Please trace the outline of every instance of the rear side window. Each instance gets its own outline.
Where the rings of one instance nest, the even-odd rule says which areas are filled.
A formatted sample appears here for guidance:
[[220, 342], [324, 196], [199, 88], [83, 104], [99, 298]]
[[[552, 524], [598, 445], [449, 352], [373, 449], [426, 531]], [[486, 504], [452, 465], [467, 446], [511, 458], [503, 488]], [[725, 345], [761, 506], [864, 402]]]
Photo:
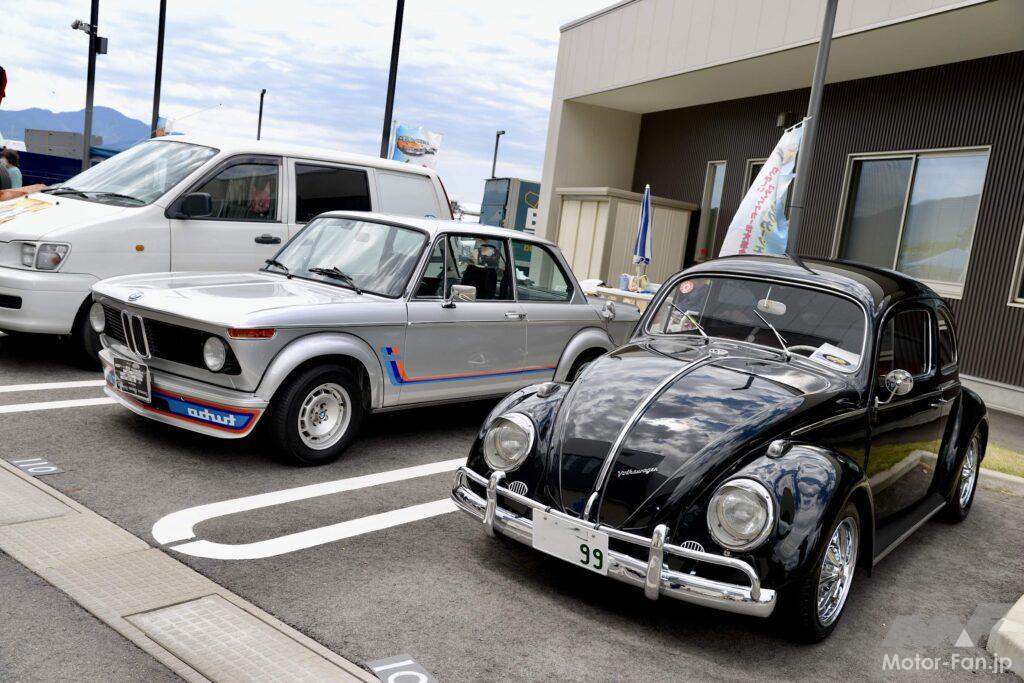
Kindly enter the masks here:
[[939, 309], [938, 321], [938, 336], [941, 370], [946, 371], [956, 366], [957, 362], [957, 352], [952, 320], [950, 314], [944, 309]]
[[366, 171], [362, 170], [300, 163], [295, 163], [296, 185], [296, 223], [304, 223], [323, 212], [335, 210], [370, 211], [371, 207], [367, 175]]
[[879, 348], [877, 375], [880, 379], [891, 371], [897, 369], [905, 370], [915, 377], [927, 375], [931, 371], [930, 354], [930, 318], [927, 311], [918, 309], [899, 312], [888, 320], [885, 327]]
[[524, 301], [545, 302], [560, 302], [569, 301], [572, 296], [572, 290], [568, 279], [555, 258], [544, 246], [513, 240], [514, 263], [516, 268], [517, 288], [519, 299]]
[[380, 204], [379, 212], [416, 217], [438, 217], [438, 203], [433, 184], [429, 177], [418, 175], [377, 171]]

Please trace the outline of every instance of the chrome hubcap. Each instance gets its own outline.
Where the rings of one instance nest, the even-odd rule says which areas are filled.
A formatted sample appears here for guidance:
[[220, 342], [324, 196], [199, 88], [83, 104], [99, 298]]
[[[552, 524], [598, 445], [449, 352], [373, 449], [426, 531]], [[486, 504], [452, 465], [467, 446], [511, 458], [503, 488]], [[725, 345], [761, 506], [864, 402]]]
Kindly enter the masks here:
[[977, 444], [976, 440], [972, 440], [964, 459], [960, 473], [959, 492], [959, 504], [962, 509], [966, 509], [971, 499], [977, 476]]
[[298, 430], [301, 440], [307, 447], [317, 450], [329, 448], [338, 442], [347, 431], [351, 418], [350, 397], [344, 388], [334, 383], [325, 383], [314, 388], [304, 399], [299, 410], [297, 422]]
[[820, 623], [824, 626], [829, 626], [839, 617], [850, 589], [855, 569], [859, 538], [857, 525], [853, 518], [847, 517], [838, 525], [828, 544], [820, 571], [817, 595], [817, 612]]

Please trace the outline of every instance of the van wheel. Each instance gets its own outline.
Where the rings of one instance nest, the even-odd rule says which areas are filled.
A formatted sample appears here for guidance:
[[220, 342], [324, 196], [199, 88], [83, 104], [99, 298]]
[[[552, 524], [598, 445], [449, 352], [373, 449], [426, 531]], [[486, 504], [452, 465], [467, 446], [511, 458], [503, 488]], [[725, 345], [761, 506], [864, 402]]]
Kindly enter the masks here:
[[93, 300], [88, 299], [79, 311], [75, 319], [72, 336], [79, 365], [91, 370], [100, 368], [99, 353], [102, 348], [99, 334], [94, 331], [90, 323], [88, 312]]
[[355, 437], [364, 415], [363, 401], [357, 380], [347, 369], [329, 365], [317, 365], [292, 376], [279, 390], [268, 418], [269, 431], [281, 457], [290, 464], [301, 466], [312, 466], [330, 463], [339, 458]]

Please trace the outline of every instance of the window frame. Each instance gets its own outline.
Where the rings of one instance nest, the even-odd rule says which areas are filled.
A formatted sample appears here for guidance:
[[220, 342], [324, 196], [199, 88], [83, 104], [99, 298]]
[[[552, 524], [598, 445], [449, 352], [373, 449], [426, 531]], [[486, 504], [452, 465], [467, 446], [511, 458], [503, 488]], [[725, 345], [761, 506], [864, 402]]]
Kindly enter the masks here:
[[[938, 304], [935, 310], [935, 326], [936, 362], [940, 375], [947, 375], [957, 370], [959, 366], [959, 351], [958, 340], [952, 312], [944, 304]], [[943, 321], [946, 323], [952, 345], [952, 359], [950, 363], [943, 364], [942, 359], [941, 331], [939, 326]]]
[[854, 165], [857, 161], [872, 160], [911, 159], [911, 166], [901, 214], [899, 232], [890, 268], [896, 270], [904, 233], [917, 171], [918, 160], [922, 157], [970, 156], [984, 153], [986, 157], [985, 168], [978, 205], [973, 221], [973, 229], [964, 268], [964, 284], [959, 286], [921, 280], [944, 298], [960, 300], [964, 297], [973, 248], [978, 231], [978, 220], [987, 182], [992, 149], [992, 145], [979, 145], [942, 148], [915, 149], [895, 151], [851, 153], [847, 155], [839, 207], [834, 230], [831, 258], [838, 259], [847, 220], [847, 211], [849, 207]]
[[741, 201], [753, 184], [756, 177], [752, 172], [754, 164], [761, 164], [762, 166], [767, 163], [768, 159], [767, 157], [765, 158], [748, 158], [745, 163], [744, 178], [744, 185], [740, 194]]
[[[303, 157], [289, 157], [291, 171], [289, 180], [291, 193], [291, 200], [290, 215], [293, 225], [304, 226], [312, 219], [300, 221], [298, 217], [299, 192], [298, 187], [299, 174], [297, 169], [298, 165], [362, 172], [366, 178], [367, 188], [367, 196], [370, 202], [369, 212], [373, 212], [377, 206], [374, 194], [375, 179], [371, 175], [372, 168], [317, 159], [311, 159]], [[352, 209], [336, 209], [340, 211], [363, 212]]]
[[1010, 286], [1010, 290], [1007, 305], [1013, 307], [1024, 308], [1024, 298], [1021, 291], [1024, 287], [1024, 225], [1022, 225], [1021, 233]]
[[[284, 161], [282, 156], [270, 154], [240, 154], [227, 157], [218, 162], [180, 193], [168, 207], [166, 214], [170, 219], [194, 221], [227, 222], [262, 224], [282, 224], [282, 214], [287, 196], [285, 192]], [[275, 218], [271, 220], [243, 219], [229, 219], [210, 216], [198, 217], [180, 217], [180, 206], [186, 196], [199, 190], [223, 171], [233, 166], [243, 164], [261, 164], [278, 166], [278, 193]]]
[[518, 278], [513, 275], [514, 287], [517, 302], [535, 304], [545, 304], [564, 305], [573, 303], [576, 293], [576, 285], [573, 279], [568, 276], [565, 268], [548, 245], [528, 240], [513, 237], [508, 239], [512, 266], [515, 270], [514, 246], [516, 242], [542, 249], [554, 263], [556, 267], [568, 286], [567, 298], [563, 300], [546, 300], [524, 299], [520, 300], [518, 292]]
[[[415, 293], [429, 266], [430, 255], [435, 247], [437, 240], [445, 240], [445, 276], [443, 286], [443, 292], [447, 293], [448, 289], [447, 260], [450, 254], [451, 246], [448, 240], [454, 237], [469, 237], [476, 239], [499, 242], [503, 244], [505, 251], [506, 264], [512, 262], [514, 267], [514, 262], [509, 258], [512, 252], [509, 237], [490, 235], [465, 231], [443, 232], [436, 233], [434, 240], [429, 243], [425, 258], [414, 279], [411, 280], [413, 287], [409, 301], [445, 301], [447, 297], [418, 297]], [[462, 301], [458, 303], [519, 303], [516, 279], [513, 273], [511, 285], [513, 297], [509, 299], [475, 299], [471, 301]]]
[[[725, 194], [725, 180], [728, 168], [727, 159], [710, 160], [706, 163], [704, 183], [700, 207], [701, 215], [698, 225], [697, 241], [693, 258], [695, 263], [703, 262], [715, 258], [712, 252], [717, 236], [717, 228], [720, 211], [713, 226], [705, 224], [710, 199], [713, 192], [713, 176], [711, 172], [712, 168], [721, 165], [723, 175], [722, 180], [723, 184], [722, 199]], [[700, 251], [702, 247], [708, 248], [708, 255], [701, 257]], [[710, 245], [708, 238], [708, 232], [710, 232]]]
[[[928, 336], [925, 342], [928, 367], [925, 372], [912, 375], [914, 382], [914, 390], [920, 389], [921, 383], [932, 380], [939, 375], [939, 369], [940, 361], [938, 355], [937, 332], [937, 320], [935, 312], [919, 300], [912, 300], [888, 311], [879, 325], [875, 343], [871, 367], [871, 380], [873, 384], [872, 393], [876, 395], [881, 385], [878, 375], [879, 358], [883, 339], [888, 325], [898, 316], [908, 313], [923, 313], [928, 321], [927, 330]], [[917, 397], [911, 396], [907, 401]], [[903, 369], [894, 367], [893, 369]]]

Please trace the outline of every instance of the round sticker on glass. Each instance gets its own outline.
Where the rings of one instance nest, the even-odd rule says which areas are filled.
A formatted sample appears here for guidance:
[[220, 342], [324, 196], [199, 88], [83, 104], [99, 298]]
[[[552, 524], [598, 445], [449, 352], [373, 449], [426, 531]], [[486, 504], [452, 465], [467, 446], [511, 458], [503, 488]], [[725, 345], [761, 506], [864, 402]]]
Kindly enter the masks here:
[[693, 289], [693, 283], [690, 281], [685, 281], [679, 285], [678, 290], [680, 294], [689, 294]]

